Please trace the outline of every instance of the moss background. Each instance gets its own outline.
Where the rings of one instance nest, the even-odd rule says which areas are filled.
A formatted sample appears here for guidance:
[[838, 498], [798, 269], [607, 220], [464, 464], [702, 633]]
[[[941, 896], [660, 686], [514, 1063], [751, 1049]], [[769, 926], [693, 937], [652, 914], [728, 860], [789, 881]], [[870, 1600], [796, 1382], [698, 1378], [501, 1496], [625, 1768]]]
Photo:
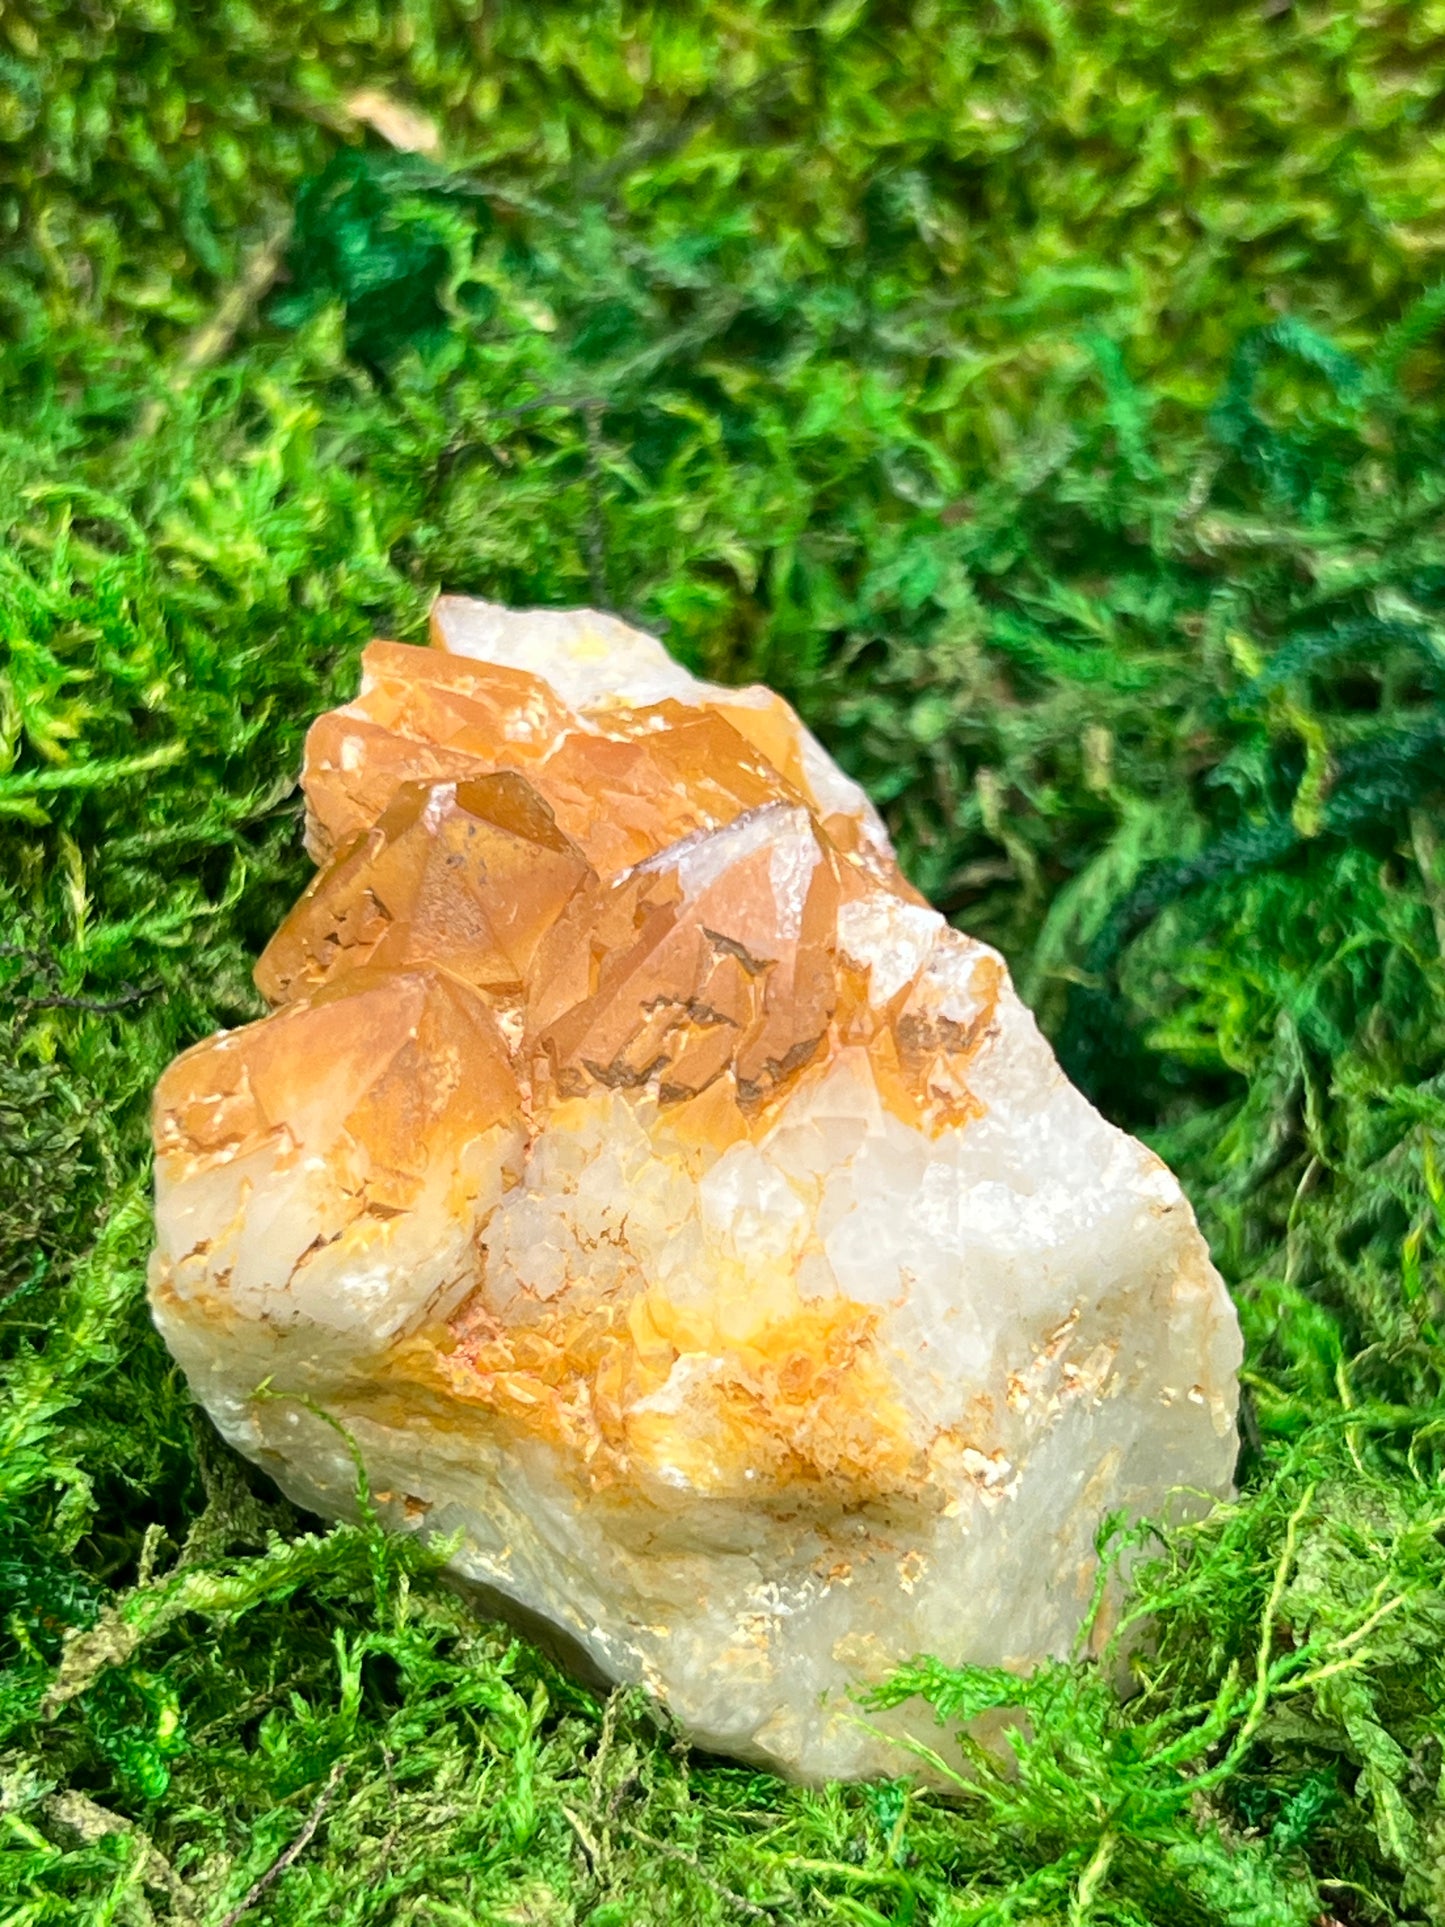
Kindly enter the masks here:
[[[20, 1923], [499, 1923], [599, 1927], [688, 1922], [1203, 1927], [1445, 1921], [1445, 312], [1445, 6], [1217, 0], [916, 0], [678, 0], [588, 7], [541, 0], [10, 1], [0, 27], [0, 1919]], [[503, 1629], [473, 1619], [412, 1548], [297, 1517], [199, 1420], [145, 1316], [148, 1088], [177, 1047], [258, 1012], [249, 962], [305, 876], [293, 779], [305, 723], [353, 686], [358, 648], [373, 631], [416, 637], [438, 585], [524, 603], [602, 602], [659, 631], [691, 666], [781, 687], [884, 806], [910, 874], [965, 927], [1002, 946], [1076, 1079], [1180, 1169], [1238, 1298], [1249, 1344], [1240, 1500], [1159, 1546], [1134, 1602], [1157, 1626], [1126, 1705], [1086, 1666], [1039, 1674], [1012, 1776], [987, 1761], [953, 1804], [892, 1784], [804, 1792], [684, 1751], [637, 1697], [597, 1702]], [[366, 86], [433, 118], [440, 151], [397, 155], [347, 105]], [[905, 1680], [953, 1719], [1019, 1695], [1018, 1683], [920, 1664]]]

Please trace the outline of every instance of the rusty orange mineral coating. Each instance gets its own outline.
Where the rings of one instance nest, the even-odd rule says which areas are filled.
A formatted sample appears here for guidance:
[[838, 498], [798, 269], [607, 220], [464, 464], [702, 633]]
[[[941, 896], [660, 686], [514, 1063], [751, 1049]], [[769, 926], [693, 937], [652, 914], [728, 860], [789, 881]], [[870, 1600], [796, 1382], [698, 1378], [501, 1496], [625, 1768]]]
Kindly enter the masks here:
[[[488, 1421], [544, 1440], [585, 1473], [595, 1491], [625, 1480], [663, 1489], [683, 1481], [695, 1492], [721, 1498], [794, 1492], [800, 1504], [845, 1490], [853, 1503], [914, 1493], [926, 1479], [926, 1464], [909, 1439], [906, 1417], [873, 1347], [878, 1311], [843, 1300], [806, 1306], [724, 1331], [716, 1318], [683, 1311], [656, 1293], [644, 1293], [624, 1308], [612, 1302], [577, 1312], [548, 1313], [526, 1326], [506, 1328], [473, 1306], [464, 1307], [444, 1332], [423, 1332], [397, 1349], [379, 1396], [404, 1394], [409, 1407], [430, 1394], [440, 1411], [482, 1411]], [[707, 1358], [705, 1383], [684, 1416], [649, 1404], [682, 1358]]]
[[[361, 969], [261, 1021], [204, 1041], [173, 1061], [158, 1084], [155, 1101], [156, 1150], [163, 1159], [238, 1158], [268, 1141], [284, 1140], [288, 1157], [340, 1131], [367, 1148], [373, 1169], [388, 1176], [399, 1205], [406, 1204], [428, 1160], [516, 1115], [517, 1079], [494, 1016], [467, 985], [441, 972], [415, 968], [392, 972]], [[324, 1091], [315, 1073], [318, 1063], [328, 1067]]]
[[486, 992], [518, 995], [537, 946], [579, 886], [593, 873], [578, 849], [557, 829], [552, 813], [530, 785], [510, 771], [434, 784], [402, 784], [374, 825], [348, 838], [280, 927], [257, 965], [256, 982], [270, 1003], [279, 1004], [361, 964], [396, 967], [419, 957], [441, 966]]
[[[298, 1154], [341, 1136], [365, 1144], [377, 1209], [405, 1211], [426, 1163], [498, 1123], [517, 1123], [529, 1142], [560, 1124], [565, 1106], [604, 1089], [650, 1093], [659, 1153], [692, 1162], [764, 1131], [795, 1082], [844, 1045], [863, 1045], [884, 1104], [912, 1124], [935, 1131], [974, 1114], [967, 1067], [991, 1023], [1002, 974], [987, 955], [975, 967], [978, 1016], [965, 1026], [943, 1015], [934, 989], [915, 978], [880, 1005], [838, 944], [839, 908], [881, 888], [908, 903], [919, 899], [845, 812], [823, 816], [807, 782], [800, 725], [781, 699], [675, 702], [575, 713], [537, 676], [432, 650], [378, 641], [365, 652], [359, 698], [312, 726], [304, 771], [311, 846], [323, 867], [263, 953], [255, 976], [275, 1015], [194, 1049], [170, 1068], [157, 1094], [157, 1153], [191, 1169], [287, 1136]], [[625, 1477], [662, 1488], [680, 1477], [700, 1491], [795, 1487], [869, 1496], [912, 1489], [920, 1458], [876, 1345], [877, 1310], [843, 1299], [805, 1303], [790, 1283], [751, 1297], [746, 1279], [704, 1309], [676, 1305], [641, 1278], [600, 1301], [583, 1288], [519, 1322], [492, 1310], [484, 1280], [455, 1314], [396, 1343], [369, 1396], [426, 1395], [453, 1423], [484, 1422], [545, 1440], [597, 1488]], [[706, 1360], [684, 1413], [655, 1397], [684, 1359]], [[318, 1117], [317, 1064], [325, 1064], [329, 1122]]]

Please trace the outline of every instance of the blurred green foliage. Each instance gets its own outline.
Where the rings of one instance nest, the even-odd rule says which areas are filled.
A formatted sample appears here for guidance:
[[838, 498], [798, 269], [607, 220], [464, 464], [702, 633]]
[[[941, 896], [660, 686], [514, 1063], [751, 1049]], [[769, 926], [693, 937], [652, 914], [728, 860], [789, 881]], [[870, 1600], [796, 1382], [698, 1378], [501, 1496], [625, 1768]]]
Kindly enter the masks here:
[[[1289, 1924], [1445, 1921], [1445, 1351], [1445, 424], [1440, 403], [1445, 14], [1430, 6], [933, 6], [181, 5], [11, 6], [0, 25], [0, 1294], [0, 1903], [15, 1922], [724, 1922]], [[1240, 1500], [1153, 1546], [1130, 1610], [1153, 1621], [1125, 1702], [1099, 1668], [1059, 1664], [1020, 1684], [920, 1663], [900, 1681], [951, 1720], [1024, 1698], [1012, 1771], [986, 1756], [953, 1802], [898, 1785], [802, 1792], [680, 1750], [637, 1698], [595, 1699], [452, 1597], [418, 1553], [363, 1526], [316, 1535], [220, 1447], [192, 1408], [145, 1316], [148, 1090], [177, 1047], [258, 1010], [248, 966], [305, 875], [292, 782], [307, 720], [350, 688], [368, 634], [418, 635], [437, 586], [524, 603], [603, 602], [656, 629], [694, 667], [781, 687], [884, 806], [909, 872], [951, 915], [1000, 946], [1075, 1076], [1181, 1170], [1237, 1296], [1249, 1341]], [[363, 84], [435, 117], [444, 158], [391, 154], [346, 105]]]

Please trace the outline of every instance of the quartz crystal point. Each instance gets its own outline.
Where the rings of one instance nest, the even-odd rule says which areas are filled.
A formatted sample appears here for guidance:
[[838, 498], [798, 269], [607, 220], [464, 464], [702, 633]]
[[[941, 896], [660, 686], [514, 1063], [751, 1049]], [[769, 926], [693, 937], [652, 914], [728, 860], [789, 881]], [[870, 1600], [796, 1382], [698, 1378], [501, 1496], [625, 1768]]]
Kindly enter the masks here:
[[[698, 1743], [801, 1776], [850, 1775], [912, 1764], [857, 1707], [856, 1692], [917, 1654], [1019, 1669], [1070, 1649], [1091, 1599], [1102, 1518], [1199, 1506], [1230, 1486], [1240, 1342], [1234, 1313], [1177, 1183], [1157, 1158], [1102, 1119], [1064, 1078], [994, 952], [950, 928], [900, 877], [878, 816], [774, 694], [697, 682], [648, 637], [594, 612], [527, 612], [443, 597], [429, 649], [378, 642], [365, 652], [360, 696], [312, 727], [303, 776], [317, 877], [262, 956], [256, 978], [274, 1014], [196, 1045], [167, 1071], [156, 1097], [158, 1234], [150, 1290], [157, 1324], [222, 1432], [304, 1506], [334, 1516], [355, 1506], [357, 1450], [384, 1517], [455, 1544], [455, 1569], [565, 1632], [606, 1677], [647, 1684]], [[881, 1724], [940, 1743], [931, 1714], [903, 1707]]]

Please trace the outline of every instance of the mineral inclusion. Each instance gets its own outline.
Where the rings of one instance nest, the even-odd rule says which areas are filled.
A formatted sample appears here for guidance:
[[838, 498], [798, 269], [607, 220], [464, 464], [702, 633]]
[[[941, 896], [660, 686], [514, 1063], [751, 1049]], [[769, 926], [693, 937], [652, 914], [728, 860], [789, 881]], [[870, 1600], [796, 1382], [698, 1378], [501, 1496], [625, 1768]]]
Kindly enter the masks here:
[[454, 1542], [454, 1569], [570, 1637], [604, 1677], [648, 1686], [697, 1743], [807, 1779], [909, 1767], [883, 1729], [940, 1741], [927, 1708], [861, 1713], [856, 1693], [918, 1654], [1018, 1669], [1070, 1650], [1092, 1595], [1103, 1516], [1176, 1513], [1229, 1489], [1240, 1343], [1235, 1316], [1178, 1184], [1158, 1158], [1102, 1119], [1065, 1079], [993, 951], [950, 928], [901, 877], [877, 814], [774, 693], [698, 682], [649, 637], [595, 612], [524, 612], [442, 597], [429, 649], [378, 641], [365, 652], [359, 698], [312, 726], [303, 776], [316, 878], [264, 952], [255, 975], [273, 1014], [200, 1043], [170, 1066], [155, 1097], [158, 1232], [149, 1285], [157, 1324], [222, 1434], [307, 1508], [335, 1517], [355, 1508], [359, 1451], [378, 1507], [395, 1526]]

